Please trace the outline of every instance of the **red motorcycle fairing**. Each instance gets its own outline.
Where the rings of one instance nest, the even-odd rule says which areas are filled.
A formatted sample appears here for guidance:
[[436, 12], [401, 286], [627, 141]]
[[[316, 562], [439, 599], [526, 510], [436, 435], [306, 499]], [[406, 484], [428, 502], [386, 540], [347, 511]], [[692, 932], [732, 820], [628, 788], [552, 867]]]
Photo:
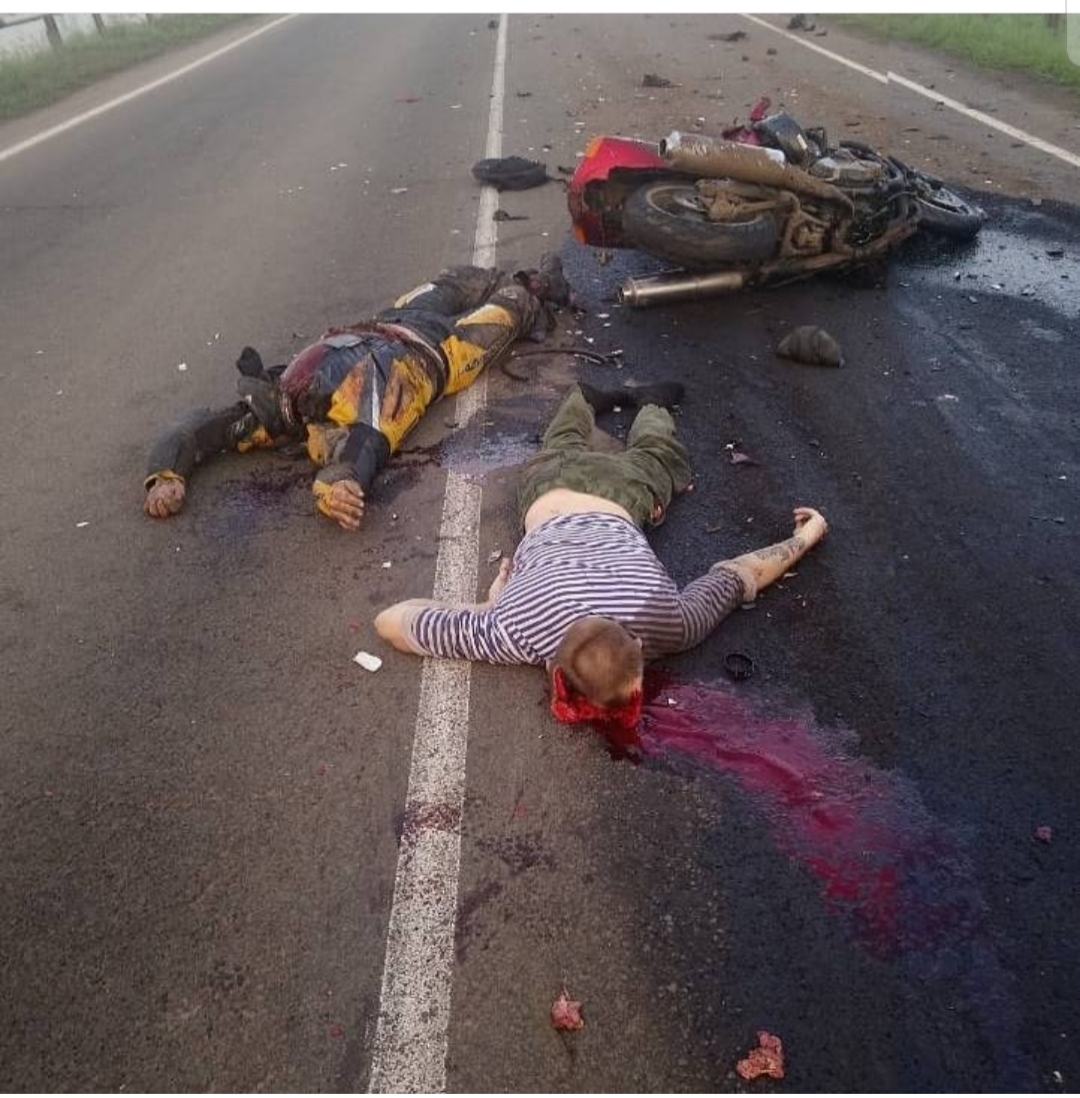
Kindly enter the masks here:
[[[592, 139], [586, 147], [585, 154], [568, 184], [567, 197], [575, 238], [582, 244], [605, 247], [619, 247], [622, 239], [621, 209], [626, 197], [655, 174], [664, 177], [674, 174], [669, 166], [659, 155], [658, 145], [634, 139], [609, 136], [599, 136]], [[619, 178], [624, 171], [628, 174], [625, 180]]]

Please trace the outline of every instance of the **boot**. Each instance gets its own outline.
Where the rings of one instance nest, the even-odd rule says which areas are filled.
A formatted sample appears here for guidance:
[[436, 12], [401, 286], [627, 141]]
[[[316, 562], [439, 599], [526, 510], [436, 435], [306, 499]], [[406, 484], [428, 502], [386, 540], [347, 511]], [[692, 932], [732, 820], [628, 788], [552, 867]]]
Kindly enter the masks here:
[[558, 307], [570, 304], [572, 299], [571, 288], [563, 273], [561, 259], [553, 253], [546, 253], [541, 258], [539, 268], [522, 270], [514, 274], [514, 280], [525, 287], [542, 303]]
[[639, 408], [647, 404], [653, 404], [670, 409], [682, 402], [685, 391], [684, 385], [676, 382], [662, 382], [650, 385], [630, 386], [607, 390], [598, 388], [579, 381], [579, 387], [586, 401], [597, 415], [612, 411], [616, 407], [632, 407]]
[[289, 428], [281, 412], [280, 391], [277, 385], [261, 377], [252, 377], [245, 375], [238, 381], [238, 390], [241, 397], [250, 407], [261, 424], [272, 437], [277, 438], [289, 433]]

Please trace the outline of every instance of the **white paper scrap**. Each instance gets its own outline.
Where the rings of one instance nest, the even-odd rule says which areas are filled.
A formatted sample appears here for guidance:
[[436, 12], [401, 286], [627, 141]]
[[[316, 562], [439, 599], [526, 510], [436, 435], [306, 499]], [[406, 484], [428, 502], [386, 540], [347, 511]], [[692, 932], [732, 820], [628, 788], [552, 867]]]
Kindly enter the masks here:
[[353, 657], [353, 661], [369, 672], [376, 672], [382, 667], [382, 659], [365, 651], [360, 651]]

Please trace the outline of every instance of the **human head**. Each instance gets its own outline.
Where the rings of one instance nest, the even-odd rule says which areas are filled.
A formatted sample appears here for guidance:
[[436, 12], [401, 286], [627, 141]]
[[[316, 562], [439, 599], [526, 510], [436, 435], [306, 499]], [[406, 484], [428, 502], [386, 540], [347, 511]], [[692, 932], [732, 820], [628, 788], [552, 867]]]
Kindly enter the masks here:
[[306, 347], [293, 358], [281, 376], [279, 384], [285, 416], [290, 423], [295, 423], [301, 418], [316, 372], [331, 349], [324, 341], [321, 340]]
[[[603, 711], [621, 710], [640, 702], [644, 663], [641, 642], [617, 622], [604, 617], [588, 616], [578, 620], [567, 630], [550, 665], [553, 677], [553, 708], [562, 720], [603, 718]], [[573, 703], [561, 697], [560, 685], [564, 685], [572, 695], [588, 703], [589, 710], [575, 717]]]

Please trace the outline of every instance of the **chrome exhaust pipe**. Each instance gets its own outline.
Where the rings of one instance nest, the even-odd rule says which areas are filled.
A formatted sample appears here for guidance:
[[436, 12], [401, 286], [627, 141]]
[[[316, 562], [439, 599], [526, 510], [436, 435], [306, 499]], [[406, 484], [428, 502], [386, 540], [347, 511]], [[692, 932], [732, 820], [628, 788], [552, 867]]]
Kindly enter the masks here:
[[738, 291], [746, 284], [743, 272], [735, 271], [694, 274], [678, 270], [665, 272], [657, 275], [628, 279], [618, 290], [618, 302], [634, 307], [642, 307], [710, 297]]

